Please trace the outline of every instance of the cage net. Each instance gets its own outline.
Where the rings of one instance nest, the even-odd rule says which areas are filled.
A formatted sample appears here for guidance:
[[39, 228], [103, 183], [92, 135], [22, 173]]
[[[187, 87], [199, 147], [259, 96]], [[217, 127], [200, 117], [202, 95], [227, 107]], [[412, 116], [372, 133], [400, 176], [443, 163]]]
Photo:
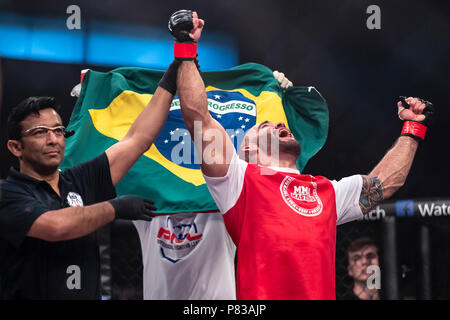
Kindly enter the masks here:
[[111, 227], [111, 270], [112, 290], [111, 295], [113, 300], [143, 300], [143, 270], [141, 246], [138, 233], [132, 222], [123, 220], [116, 220]]
[[[432, 294], [430, 298], [438, 300], [449, 300], [450, 298], [450, 251], [450, 219], [447, 217], [442, 217], [438, 218], [429, 218], [422, 222], [426, 226], [430, 229], [430, 236], [431, 266], [430, 270], [431, 278], [431, 290]], [[421, 263], [420, 258], [417, 264]]]
[[[380, 262], [380, 241], [379, 237], [381, 230], [381, 225], [379, 221], [356, 221], [344, 224], [337, 227], [336, 249], [336, 299], [343, 300], [355, 299], [363, 294], [361, 287], [357, 289], [353, 295], [354, 277], [358, 279], [367, 279], [366, 269], [367, 265], [376, 261], [374, 257], [371, 263], [368, 255], [373, 254], [371, 249], [372, 245], [357, 248], [353, 252], [348, 250], [352, 243], [358, 244], [359, 240], [361, 245], [367, 244], [365, 239], [372, 239], [377, 251], [373, 250], [377, 255]], [[352, 263], [356, 265], [365, 265], [365, 267], [354, 268], [349, 270]], [[352, 261], [351, 257], [354, 259], [359, 257], [358, 261]], [[379, 292], [382, 297], [382, 288]], [[379, 266], [381, 271], [383, 266]], [[363, 252], [364, 248], [368, 249]]]
[[[430, 217], [426, 218], [396, 218], [395, 227], [396, 254], [395, 258], [398, 286], [398, 295], [395, 299], [405, 300], [426, 299], [450, 299], [450, 275], [448, 271], [450, 267], [450, 252], [448, 244], [450, 240], [450, 219], [446, 217]], [[353, 240], [371, 237], [378, 249], [378, 257], [381, 282], [379, 293], [380, 299], [386, 299], [387, 275], [386, 261], [384, 255], [385, 248], [383, 242], [386, 231], [383, 225], [383, 220], [375, 221], [357, 221], [338, 226], [337, 231], [336, 264], [336, 297], [341, 300], [356, 299], [361, 289], [352, 295], [355, 279], [350, 275], [349, 268], [351, 261], [348, 249]], [[428, 230], [429, 244], [427, 249], [429, 256], [425, 258], [422, 247], [425, 240], [422, 232], [424, 227]], [[424, 278], [427, 274], [429, 278], [429, 283]], [[425, 295], [428, 289], [429, 295]]]

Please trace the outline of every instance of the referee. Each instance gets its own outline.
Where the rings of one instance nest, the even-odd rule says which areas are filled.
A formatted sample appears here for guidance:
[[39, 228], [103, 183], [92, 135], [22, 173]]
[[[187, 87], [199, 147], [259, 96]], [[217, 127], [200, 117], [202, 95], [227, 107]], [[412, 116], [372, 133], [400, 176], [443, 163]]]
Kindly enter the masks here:
[[125, 137], [96, 158], [61, 172], [57, 169], [64, 157], [65, 139], [72, 134], [66, 131], [62, 124], [54, 97], [29, 97], [13, 109], [8, 119], [8, 149], [19, 160], [19, 169], [11, 168], [7, 179], [0, 181], [0, 299], [100, 299], [100, 265], [97, 235], [95, 230], [117, 218], [132, 220], [151, 220], [156, 209], [152, 201], [133, 196], [116, 197], [115, 186], [143, 153], [148, 150], [166, 119], [173, 94], [159, 86], [151, 101], [134, 123]]

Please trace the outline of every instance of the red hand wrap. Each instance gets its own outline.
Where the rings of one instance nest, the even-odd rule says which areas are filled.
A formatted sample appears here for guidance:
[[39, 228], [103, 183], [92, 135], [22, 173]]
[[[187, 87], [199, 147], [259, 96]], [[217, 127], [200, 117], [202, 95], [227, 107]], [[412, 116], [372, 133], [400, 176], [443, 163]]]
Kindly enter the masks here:
[[426, 126], [418, 122], [412, 121], [405, 121], [402, 129], [401, 134], [409, 134], [417, 137], [423, 140], [424, 139], [427, 128]]
[[174, 54], [175, 58], [190, 58], [195, 59], [197, 55], [197, 43], [183, 43], [175, 42], [174, 49]]

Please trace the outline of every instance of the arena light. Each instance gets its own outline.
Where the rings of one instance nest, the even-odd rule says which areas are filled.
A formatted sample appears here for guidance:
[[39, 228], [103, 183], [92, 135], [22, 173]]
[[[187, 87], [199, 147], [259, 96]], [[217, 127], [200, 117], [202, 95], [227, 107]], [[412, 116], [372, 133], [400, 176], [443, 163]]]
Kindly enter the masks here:
[[25, 59], [27, 54], [28, 49], [27, 44], [30, 38], [31, 29], [25, 19], [19, 16], [11, 14], [4, 14], [0, 13], [0, 55], [5, 57], [14, 58]]
[[[11, 13], [0, 13], [0, 53], [3, 57], [10, 58], [84, 64], [111, 66], [134, 66], [161, 69], [165, 69], [173, 59], [173, 40], [165, 27], [158, 28], [92, 21], [83, 21], [81, 30], [68, 30], [64, 18], [43, 18], [29, 17]], [[214, 70], [227, 69], [238, 64], [238, 57], [237, 48], [232, 38], [220, 33], [210, 32], [202, 37], [202, 44], [199, 54], [202, 70]]]

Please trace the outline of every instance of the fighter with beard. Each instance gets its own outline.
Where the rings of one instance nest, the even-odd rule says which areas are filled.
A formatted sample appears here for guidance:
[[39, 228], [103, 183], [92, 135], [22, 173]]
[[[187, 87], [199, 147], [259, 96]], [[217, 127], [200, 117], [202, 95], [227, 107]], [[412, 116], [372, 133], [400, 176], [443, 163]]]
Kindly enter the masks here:
[[174, 14], [180, 22], [172, 24], [172, 33], [177, 40], [174, 56], [182, 61], [178, 71], [177, 86], [184, 120], [192, 137], [202, 137], [201, 143], [196, 143], [197, 151], [202, 157], [201, 169], [210, 192], [223, 216], [226, 228], [237, 248], [237, 299], [335, 299], [335, 267], [336, 225], [360, 218], [384, 199], [388, 198], [404, 184], [418, 146], [419, 140], [423, 140], [432, 112], [426, 102], [417, 98], [407, 98], [397, 103], [399, 118], [405, 122], [400, 137], [375, 168], [367, 175], [355, 175], [336, 181], [320, 176], [301, 174], [296, 167], [296, 160], [301, 151], [301, 147], [285, 124], [265, 122], [255, 125], [246, 135], [238, 157], [231, 141], [224, 129], [208, 112], [207, 98], [204, 84], [195, 64], [197, 44], [204, 25], [195, 12], [186, 10]]
[[[265, 120], [264, 122], [257, 124], [250, 129], [245, 136], [243, 142], [240, 147], [239, 153], [241, 158], [250, 163], [258, 164], [265, 164], [272, 165], [278, 162], [278, 166], [296, 169], [296, 160], [300, 154], [301, 150], [300, 144], [295, 139], [291, 132], [287, 129], [285, 124], [282, 122], [275, 124]], [[277, 130], [266, 130], [266, 135], [259, 136], [259, 131], [267, 127], [271, 127]]]

